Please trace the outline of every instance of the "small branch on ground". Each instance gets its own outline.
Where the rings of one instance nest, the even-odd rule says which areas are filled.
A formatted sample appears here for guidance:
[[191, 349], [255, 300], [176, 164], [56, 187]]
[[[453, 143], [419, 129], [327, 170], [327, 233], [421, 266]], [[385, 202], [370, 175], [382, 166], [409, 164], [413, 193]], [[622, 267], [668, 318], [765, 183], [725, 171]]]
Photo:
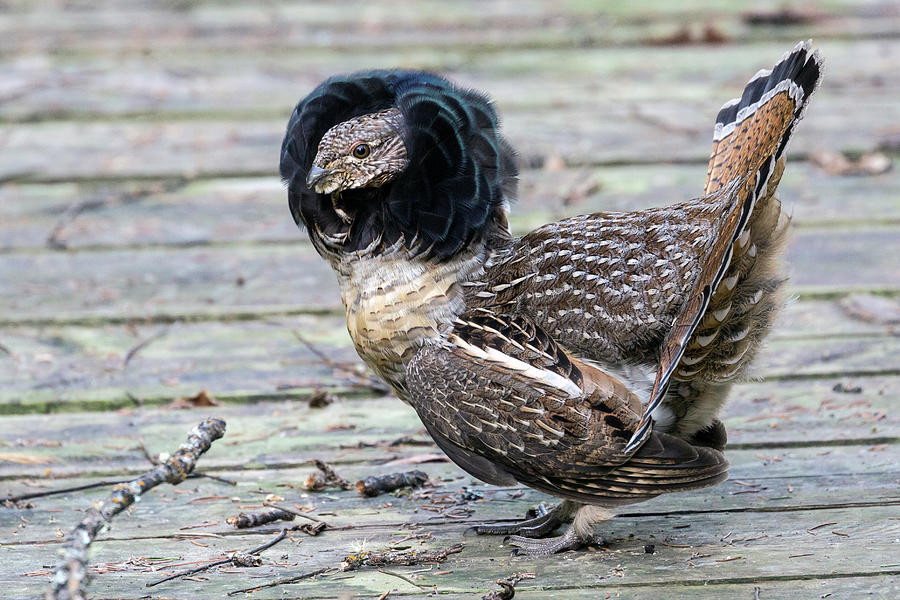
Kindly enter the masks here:
[[416, 488], [421, 487], [428, 479], [428, 475], [422, 471], [414, 470], [415, 471], [402, 472], [368, 477], [363, 480], [357, 481], [355, 485], [357, 492], [361, 495], [367, 497], [372, 497], [377, 496], [383, 493], [389, 493], [398, 489], [407, 487]]
[[90, 508], [85, 517], [70, 533], [63, 549], [63, 558], [57, 567], [45, 596], [49, 600], [85, 600], [88, 577], [88, 549], [101, 530], [111, 522], [114, 517], [130, 506], [143, 494], [164, 482], [176, 485], [184, 481], [193, 470], [199, 457], [209, 449], [214, 441], [224, 436], [226, 424], [222, 419], [209, 418], [194, 428], [185, 442], [163, 463], [130, 482], [116, 485], [107, 499], [97, 508]]
[[332, 528], [328, 523], [311, 515], [289, 507], [278, 505], [266, 500], [263, 504], [279, 511], [291, 514], [311, 521], [311, 523], [306, 523], [301, 525], [297, 525], [291, 528], [292, 531], [301, 531], [311, 536], [316, 536], [327, 528]]
[[261, 513], [247, 513], [241, 512], [235, 517], [228, 517], [225, 522], [239, 529], [254, 527], [281, 520], [286, 521], [294, 521], [295, 515], [279, 509], [275, 509]]
[[500, 591], [493, 590], [482, 597], [482, 600], [512, 600], [515, 595], [515, 587], [522, 579], [534, 579], [535, 573], [517, 573], [505, 579], [499, 579], [495, 582], [502, 587]]
[[3, 502], [15, 503], [20, 501], [73, 492], [81, 491], [96, 488], [127, 483], [128, 480], [120, 480], [116, 481], [103, 481], [77, 486], [47, 490], [14, 496], [8, 496]]
[[338, 475], [332, 466], [320, 460], [315, 460], [317, 470], [308, 475], [304, 482], [304, 487], [310, 491], [320, 491], [328, 487], [339, 487], [345, 490], [352, 489], [353, 485], [349, 481]]
[[312, 571], [296, 576], [282, 579], [252, 587], [228, 592], [227, 595], [231, 596], [243, 593], [248, 593], [257, 591], [261, 589], [294, 583], [301, 580], [315, 577], [337, 571], [334, 567], [327, 567]]
[[262, 559], [257, 555], [275, 545], [287, 537], [287, 529], [283, 529], [275, 538], [264, 544], [245, 553], [240, 551], [232, 553], [230, 557], [195, 568], [174, 574], [153, 582], [145, 584], [146, 587], [152, 587], [167, 581], [198, 573], [220, 565], [231, 564], [236, 567], [256, 567], [262, 565]]
[[146, 338], [128, 350], [123, 360], [123, 369], [128, 366], [131, 360], [142, 350], [155, 341], [160, 339], [169, 333], [173, 325], [169, 325]]
[[352, 554], [345, 557], [341, 564], [341, 571], [352, 571], [364, 567], [407, 566], [432, 563], [439, 563], [444, 561], [452, 554], [461, 553], [464, 544], [457, 544], [443, 550], [433, 551], [414, 551], [392, 552], [364, 552], [357, 554]]
[[[232, 486], [237, 486], [237, 481], [227, 479], [201, 472], [196, 472], [188, 475], [188, 478], [205, 478], [209, 479]], [[153, 465], [159, 465], [160, 461], [158, 456], [154, 456], [147, 448], [143, 440], [138, 440], [138, 447], [144, 455], [147, 460]]]

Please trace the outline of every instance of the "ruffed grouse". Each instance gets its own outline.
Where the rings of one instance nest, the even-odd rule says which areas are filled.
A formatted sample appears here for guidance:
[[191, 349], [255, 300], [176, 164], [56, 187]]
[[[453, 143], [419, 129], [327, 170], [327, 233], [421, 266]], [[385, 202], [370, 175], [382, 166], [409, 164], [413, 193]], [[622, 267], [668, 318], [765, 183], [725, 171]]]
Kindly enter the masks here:
[[[463, 89], [434, 74], [410, 71], [373, 71], [329, 78], [298, 104], [289, 121], [279, 163], [294, 220], [305, 225], [314, 246], [337, 272], [350, 334], [360, 355], [418, 414], [431, 436], [456, 464], [479, 479], [497, 485], [521, 483], [564, 500], [559, 507], [513, 526], [479, 526], [478, 533], [516, 534], [507, 541], [528, 553], [550, 553], [576, 547], [592, 537], [594, 524], [611, 516], [609, 509], [673, 492], [713, 485], [726, 479], [725, 430], [716, 416], [733, 382], [746, 371], [782, 302], [779, 259], [789, 219], [773, 194], [783, 171], [785, 147], [821, 76], [820, 58], [807, 41], [750, 79], [741, 97], [724, 104], [717, 117], [704, 196], [678, 204], [634, 212], [589, 214], [545, 225], [517, 239], [510, 235], [506, 215], [518, 181], [514, 152], [499, 133], [498, 119], [489, 100], [479, 92]], [[569, 519], [574, 521], [562, 536], [541, 539]]]

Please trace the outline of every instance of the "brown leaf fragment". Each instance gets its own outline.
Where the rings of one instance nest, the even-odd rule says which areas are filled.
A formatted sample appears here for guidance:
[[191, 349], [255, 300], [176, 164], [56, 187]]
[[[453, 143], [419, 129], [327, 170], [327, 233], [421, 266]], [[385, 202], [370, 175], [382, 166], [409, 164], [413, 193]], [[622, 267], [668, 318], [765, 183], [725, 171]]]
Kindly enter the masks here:
[[221, 403], [218, 401], [205, 390], [202, 390], [195, 395], [190, 397], [183, 397], [177, 398], [161, 408], [165, 409], [188, 409], [202, 407], [220, 406]]
[[315, 460], [317, 470], [309, 474], [304, 481], [304, 487], [310, 491], [320, 491], [328, 487], [339, 487], [346, 490], [351, 489], [352, 485], [349, 481], [337, 474], [332, 466], [320, 460]]
[[326, 391], [318, 388], [313, 391], [308, 401], [310, 408], [323, 408], [333, 403], [338, 400], [337, 396]]
[[887, 155], [880, 152], [863, 153], [859, 158], [855, 159], [850, 158], [839, 152], [821, 150], [810, 155], [810, 161], [829, 175], [846, 176], [869, 176], [882, 174], [890, 170], [892, 166], [892, 159]]
[[900, 323], [900, 303], [896, 299], [866, 294], [855, 294], [843, 299], [840, 303], [841, 308], [851, 317], [871, 323], [892, 325]]
[[722, 44], [729, 41], [730, 37], [720, 30], [715, 24], [710, 23], [706, 23], [701, 26], [694, 24], [684, 25], [674, 32], [668, 35], [652, 38], [648, 40], [648, 44], [661, 46], [674, 45], [705, 44]]
[[750, 25], [766, 25], [781, 26], [800, 25], [813, 22], [821, 17], [821, 15], [808, 8], [798, 8], [783, 6], [777, 9], [765, 9], [749, 11], [744, 12], [741, 16], [743, 22]]

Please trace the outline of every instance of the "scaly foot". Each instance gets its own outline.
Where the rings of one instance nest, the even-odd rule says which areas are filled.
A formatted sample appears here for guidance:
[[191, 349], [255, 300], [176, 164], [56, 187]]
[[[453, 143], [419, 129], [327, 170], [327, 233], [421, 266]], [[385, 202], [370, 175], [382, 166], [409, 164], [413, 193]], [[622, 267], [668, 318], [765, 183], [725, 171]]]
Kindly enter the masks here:
[[549, 538], [539, 539], [517, 535], [510, 536], [505, 539], [504, 543], [514, 546], [516, 554], [540, 555], [553, 554], [568, 550], [576, 550], [584, 546], [590, 539], [585, 540], [576, 533], [574, 526], [570, 526], [563, 535]]
[[536, 517], [506, 525], [480, 525], [470, 528], [479, 535], [505, 535], [520, 534], [524, 536], [538, 538], [545, 536], [553, 531], [562, 523], [560, 505], [549, 510], [542, 504], [536, 508]]

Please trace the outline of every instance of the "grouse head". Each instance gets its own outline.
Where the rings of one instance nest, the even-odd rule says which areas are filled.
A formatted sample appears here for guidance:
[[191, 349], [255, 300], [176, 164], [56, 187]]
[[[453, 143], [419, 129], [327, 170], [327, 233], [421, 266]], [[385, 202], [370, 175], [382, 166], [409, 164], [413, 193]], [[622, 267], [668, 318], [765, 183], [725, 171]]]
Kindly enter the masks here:
[[444, 260], [473, 243], [503, 234], [505, 226], [505, 203], [514, 197], [517, 172], [513, 151], [500, 135], [497, 116], [489, 100], [478, 92], [462, 89], [435, 74], [415, 71], [373, 71], [329, 78], [298, 103], [290, 119], [282, 147], [280, 170], [288, 187], [289, 203], [295, 222], [305, 225], [318, 251], [330, 254], [366, 250], [378, 252], [403, 246], [412, 253]]
[[402, 120], [399, 110], [393, 108], [353, 118], [336, 125], [327, 131], [318, 145], [318, 151], [306, 178], [307, 187], [318, 193], [337, 194], [345, 190], [369, 187], [379, 187], [392, 180], [405, 170], [408, 163], [406, 148], [402, 138], [400, 125]]

